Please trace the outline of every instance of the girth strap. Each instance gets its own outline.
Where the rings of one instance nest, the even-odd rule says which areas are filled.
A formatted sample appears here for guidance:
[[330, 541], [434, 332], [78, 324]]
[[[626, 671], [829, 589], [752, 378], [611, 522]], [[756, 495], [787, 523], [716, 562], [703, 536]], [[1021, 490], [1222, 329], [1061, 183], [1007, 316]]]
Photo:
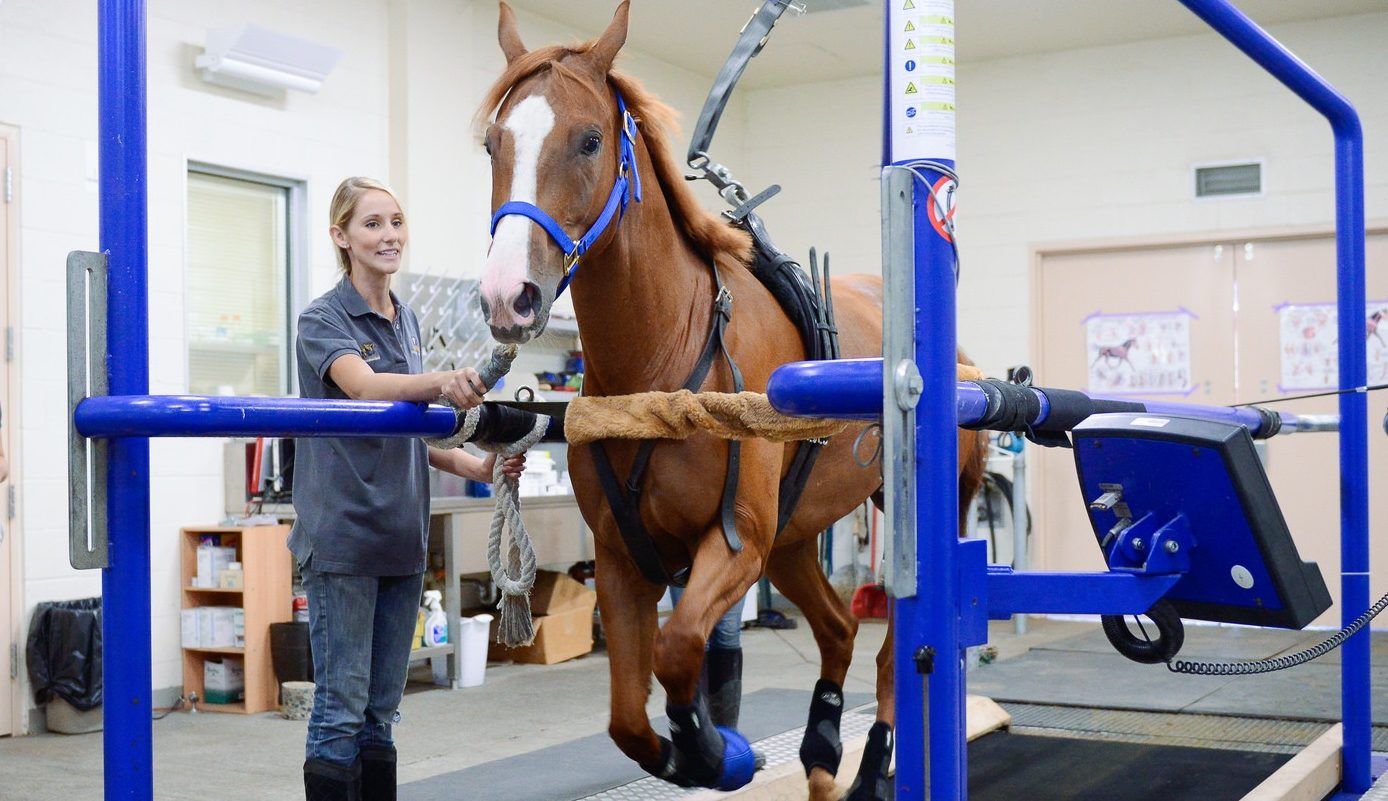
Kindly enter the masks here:
[[[658, 440], [644, 440], [639, 447], [626, 482], [621, 486], [601, 441], [589, 445], [600, 482], [628, 551], [646, 579], [656, 584], [671, 584], [682, 587], [688, 580], [687, 568], [672, 574], [661, 559], [650, 534], [641, 520], [639, 506], [643, 480], [650, 459]], [[720, 350], [732, 374], [735, 393], [745, 389], [743, 376], [726, 346], [725, 331], [732, 314], [732, 297], [714, 263], [713, 273], [717, 290], [709, 336], [694, 368], [682, 388], [696, 392], [705, 381]], [[735, 506], [740, 470], [740, 441], [730, 439], [727, 473], [721, 501], [721, 524], [726, 541], [733, 552], [740, 552], [743, 546], [736, 529]]]

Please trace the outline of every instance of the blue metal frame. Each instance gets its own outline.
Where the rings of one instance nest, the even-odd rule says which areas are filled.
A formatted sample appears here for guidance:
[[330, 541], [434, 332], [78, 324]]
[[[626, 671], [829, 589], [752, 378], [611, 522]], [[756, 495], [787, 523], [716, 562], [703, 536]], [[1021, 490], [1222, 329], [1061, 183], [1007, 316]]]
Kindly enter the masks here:
[[[100, 248], [109, 255], [108, 346], [109, 391], [117, 396], [148, 393], [146, 100], [145, 11], [143, 0], [101, 0], [98, 13], [99, 59]], [[152, 659], [150, 569], [149, 445], [145, 439], [116, 439], [111, 444], [108, 474], [109, 566], [102, 571], [103, 642], [119, 648], [119, 656], [109, 653], [103, 661], [104, 703], [104, 774], [106, 799], [150, 799], [153, 793], [152, 744]]]
[[[958, 520], [954, 465], [958, 388], [955, 381], [955, 304], [952, 248], [934, 233], [925, 213], [928, 196], [921, 190], [913, 202], [916, 225], [917, 359], [924, 387], [915, 432], [920, 451], [937, 457], [917, 462], [918, 575], [931, 575], [930, 591], [896, 601], [897, 737], [903, 743], [926, 743], [926, 749], [900, 748], [897, 755], [897, 799], [965, 799], [963, 647], [978, 634], [977, 615], [961, 620], [960, 605], [970, 592], [986, 596], [988, 583], [975, 553], [953, 542]], [[104, 774], [106, 799], [150, 799], [153, 794], [152, 757], [148, 436], [174, 434], [189, 413], [225, 414], [228, 408], [207, 398], [170, 413], [180, 421], [153, 423], [142, 417], [155, 407], [112, 399], [127, 427], [112, 443], [109, 474], [110, 566], [103, 571], [103, 641], [119, 645], [120, 657], [103, 659], [105, 690]], [[110, 255], [109, 389], [114, 396], [145, 396], [148, 388], [145, 17], [143, 0], [99, 0], [100, 246]], [[1330, 120], [1335, 138], [1340, 383], [1346, 389], [1364, 384], [1366, 368], [1361, 316], [1365, 304], [1362, 139], [1357, 113], [1345, 99], [1226, 0], [1180, 1]], [[1347, 623], [1368, 607], [1367, 405], [1362, 392], [1340, 395], [1342, 614]], [[1346, 642], [1343, 663], [1344, 775], [1341, 798], [1356, 798], [1370, 787], [1369, 640], [1363, 632]], [[399, 435], [416, 435], [416, 422], [433, 430], [435, 414], [393, 406], [385, 410], [353, 410], [348, 417], [371, 411]], [[287, 435], [308, 422], [266, 425]], [[884, 126], [884, 164], [890, 161], [890, 126]], [[100, 414], [85, 420], [94, 436], [103, 424]], [[205, 430], [229, 431], [213, 421]], [[942, 173], [922, 170], [932, 182]], [[370, 435], [355, 425], [352, 433]]]
[[[1365, 299], [1363, 167], [1363, 142], [1359, 117], [1352, 104], [1299, 59], [1226, 0], [1180, 0], [1189, 9], [1330, 121], [1334, 136], [1337, 258], [1338, 358], [1340, 389], [1346, 390], [1366, 384], [1366, 345], [1363, 329]], [[1340, 426], [1341, 585], [1342, 623], [1346, 626], [1369, 607], [1367, 400], [1362, 392], [1347, 392], [1339, 396]], [[1343, 766], [1342, 792], [1356, 798], [1372, 785], [1369, 634], [1366, 629], [1345, 642], [1342, 668]]]
[[75, 426], [82, 436], [119, 438], [163, 436], [198, 437], [272, 436], [285, 437], [448, 437], [457, 426], [457, 414], [450, 407], [405, 402], [256, 397], [115, 395], [87, 398], [78, 405], [74, 415]]

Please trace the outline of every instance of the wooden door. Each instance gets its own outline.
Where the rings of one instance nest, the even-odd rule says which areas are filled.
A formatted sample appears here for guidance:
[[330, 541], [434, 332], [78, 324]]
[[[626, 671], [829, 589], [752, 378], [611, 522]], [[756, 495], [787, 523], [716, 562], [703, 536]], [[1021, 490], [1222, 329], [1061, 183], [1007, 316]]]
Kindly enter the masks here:
[[[11, 525], [15, 523], [11, 484], [8, 479], [0, 484], [0, 560], [0, 662], [3, 666], [4, 688], [0, 693], [0, 736], [13, 734], [14, 699], [19, 681], [10, 672], [18, 669], [18, 659], [13, 649], [20, 626], [16, 616], [20, 609], [14, 598], [14, 560], [19, 551], [15, 544], [16, 537]], [[0, 367], [0, 443], [12, 468], [13, 464], [12, 432], [16, 430], [13, 421], [14, 404], [10, 394], [10, 361], [8, 350], [12, 321], [9, 314], [10, 254], [15, 232], [11, 229], [17, 216], [12, 212], [12, 197], [6, 192], [11, 183], [6, 178], [17, 171], [11, 161], [11, 142], [8, 129], [0, 128], [0, 357], [5, 361]]]
[[[1105, 336], [1095, 324], [1101, 319], [1116, 321], [1111, 330], [1138, 326], [1145, 314], [1159, 320], [1182, 320], [1188, 340], [1188, 371], [1184, 383], [1159, 386], [1159, 394], [1132, 386], [1106, 393], [1139, 399], [1183, 400], [1204, 404], [1225, 404], [1234, 401], [1233, 361], [1234, 313], [1231, 248], [1208, 245], [1183, 245], [1174, 247], [1044, 254], [1038, 260], [1033, 282], [1035, 288], [1033, 361], [1036, 385], [1101, 392], [1093, 383], [1120, 384], [1126, 377], [1147, 370], [1137, 353], [1144, 345], [1140, 335], [1129, 363], [1110, 356], [1096, 361], [1093, 345]], [[1080, 494], [1072, 453], [1067, 449], [1030, 447], [1028, 463], [1033, 484], [1031, 498], [1034, 520], [1031, 568], [1050, 571], [1104, 570], [1104, 563], [1086, 513], [1086, 500]], [[1126, 336], [1110, 344], [1121, 348]], [[1162, 382], [1132, 382], [1156, 387]], [[1112, 363], [1107, 374], [1098, 370]]]
[[[1335, 245], [1333, 237], [1323, 237], [1238, 243], [1234, 249], [1239, 308], [1237, 337], [1239, 402], [1255, 402], [1281, 396], [1308, 394], [1336, 388], [1337, 363]], [[1313, 433], [1277, 437], [1267, 442], [1265, 467], [1302, 559], [1318, 562], [1336, 605], [1314, 624], [1337, 628], [1340, 624], [1339, 470], [1337, 434]], [[1388, 467], [1388, 446], [1382, 429], [1386, 398], [1383, 392], [1369, 394], [1369, 440], [1370, 476], [1382, 477]], [[1369, 384], [1388, 382], [1388, 319], [1371, 335], [1366, 334], [1370, 363]], [[1338, 414], [1338, 399], [1332, 396], [1279, 403], [1271, 408], [1305, 414]], [[1366, 296], [1374, 310], [1388, 309], [1388, 278], [1382, 270], [1367, 270]], [[1368, 265], [1388, 265], [1388, 235], [1380, 233], [1368, 237], [1366, 259]], [[1388, 495], [1370, 491], [1370, 520], [1383, 521], [1388, 513]], [[1388, 551], [1381, 547], [1371, 548], [1371, 574], [1378, 578], [1388, 574]]]

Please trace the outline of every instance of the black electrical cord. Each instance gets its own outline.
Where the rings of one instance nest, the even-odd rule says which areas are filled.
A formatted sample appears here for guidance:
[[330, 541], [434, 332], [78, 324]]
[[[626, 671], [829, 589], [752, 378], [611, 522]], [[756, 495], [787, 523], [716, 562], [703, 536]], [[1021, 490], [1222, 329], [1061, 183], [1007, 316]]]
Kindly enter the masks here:
[[1388, 606], [1388, 593], [1350, 624], [1321, 643], [1294, 654], [1266, 659], [1238, 662], [1209, 662], [1178, 660], [1166, 662], [1167, 669], [1174, 673], [1193, 675], [1233, 676], [1252, 675], [1282, 670], [1306, 663], [1322, 656], [1338, 647], [1355, 634]]

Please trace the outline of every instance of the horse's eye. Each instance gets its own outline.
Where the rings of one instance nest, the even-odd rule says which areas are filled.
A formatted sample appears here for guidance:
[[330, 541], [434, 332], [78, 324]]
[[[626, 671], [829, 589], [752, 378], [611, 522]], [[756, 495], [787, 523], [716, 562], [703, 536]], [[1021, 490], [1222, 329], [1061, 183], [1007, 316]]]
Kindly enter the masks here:
[[601, 144], [601, 137], [596, 134], [591, 134], [584, 139], [580, 149], [582, 153], [589, 156], [594, 155], [599, 151]]

